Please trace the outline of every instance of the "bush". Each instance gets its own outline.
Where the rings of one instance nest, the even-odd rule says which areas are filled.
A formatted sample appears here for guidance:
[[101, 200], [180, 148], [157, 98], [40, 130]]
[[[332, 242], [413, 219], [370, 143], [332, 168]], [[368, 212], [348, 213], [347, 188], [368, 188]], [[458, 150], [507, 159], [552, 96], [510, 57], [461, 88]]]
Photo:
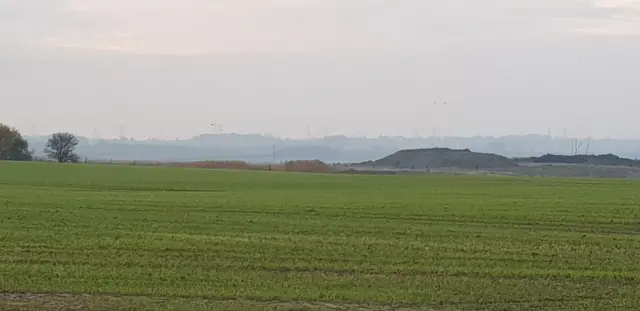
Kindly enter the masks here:
[[290, 172], [299, 172], [320, 173], [328, 173], [332, 171], [332, 167], [329, 165], [319, 160], [300, 160], [296, 161], [289, 161], [285, 162], [285, 171]]

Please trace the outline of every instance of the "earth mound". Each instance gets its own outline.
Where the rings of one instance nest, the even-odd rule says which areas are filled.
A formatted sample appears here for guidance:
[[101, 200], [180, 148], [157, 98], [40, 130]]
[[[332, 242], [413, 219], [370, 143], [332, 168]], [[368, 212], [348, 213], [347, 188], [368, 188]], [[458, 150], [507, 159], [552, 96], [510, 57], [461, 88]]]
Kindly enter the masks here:
[[513, 160], [503, 156], [495, 154], [473, 152], [468, 149], [429, 148], [427, 149], [416, 149], [402, 150], [378, 160], [365, 162], [359, 164], [375, 167], [383, 167], [403, 169], [447, 168], [474, 169], [492, 169], [518, 166], [517, 162]]
[[595, 155], [563, 155], [547, 154], [542, 156], [518, 159], [518, 162], [526, 162], [552, 164], [583, 164], [590, 165], [613, 166], [617, 166], [640, 167], [640, 161], [626, 158], [623, 158], [613, 154]]

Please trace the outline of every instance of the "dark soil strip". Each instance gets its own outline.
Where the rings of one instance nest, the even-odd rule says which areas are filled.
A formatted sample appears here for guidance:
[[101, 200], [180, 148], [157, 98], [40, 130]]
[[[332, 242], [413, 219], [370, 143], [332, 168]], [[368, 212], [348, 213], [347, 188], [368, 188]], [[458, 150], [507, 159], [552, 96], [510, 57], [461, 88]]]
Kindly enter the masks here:
[[0, 310], [12, 310], [21, 311], [42, 310], [46, 311], [55, 310], [69, 310], [108, 311], [115, 310], [283, 310], [298, 310], [331, 311], [342, 310], [365, 311], [436, 311], [431, 309], [409, 306], [394, 306], [372, 305], [344, 302], [290, 301], [266, 301], [239, 299], [228, 299], [176, 298], [144, 296], [138, 296], [95, 294], [41, 293], [26, 293], [0, 293]]

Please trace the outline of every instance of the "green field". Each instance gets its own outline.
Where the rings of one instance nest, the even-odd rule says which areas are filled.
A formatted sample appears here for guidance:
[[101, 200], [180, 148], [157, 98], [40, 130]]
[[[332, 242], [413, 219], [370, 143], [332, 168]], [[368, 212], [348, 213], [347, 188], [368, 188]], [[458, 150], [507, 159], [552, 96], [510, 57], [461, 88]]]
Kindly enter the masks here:
[[640, 310], [640, 185], [637, 181], [450, 176], [355, 176], [262, 172], [240, 172], [191, 169], [33, 163], [0, 163], [0, 292], [0, 310], [58, 310], [61, 306], [86, 310], [393, 310], [501, 310]]

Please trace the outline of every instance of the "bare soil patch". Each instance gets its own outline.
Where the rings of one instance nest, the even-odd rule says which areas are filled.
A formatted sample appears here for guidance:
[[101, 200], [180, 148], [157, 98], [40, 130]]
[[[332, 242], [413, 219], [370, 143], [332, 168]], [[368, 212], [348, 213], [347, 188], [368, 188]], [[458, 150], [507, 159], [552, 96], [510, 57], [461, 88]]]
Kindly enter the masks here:
[[359, 303], [343, 302], [295, 301], [265, 301], [241, 299], [215, 299], [193, 298], [177, 298], [142, 296], [129, 296], [98, 294], [43, 293], [0, 293], [0, 310], [28, 311], [34, 310], [87, 310], [91, 311], [124, 310], [272, 310], [276, 311], [295, 310], [329, 311], [342, 310], [365, 311], [436, 311], [432, 309], [411, 306], [371, 305]]

